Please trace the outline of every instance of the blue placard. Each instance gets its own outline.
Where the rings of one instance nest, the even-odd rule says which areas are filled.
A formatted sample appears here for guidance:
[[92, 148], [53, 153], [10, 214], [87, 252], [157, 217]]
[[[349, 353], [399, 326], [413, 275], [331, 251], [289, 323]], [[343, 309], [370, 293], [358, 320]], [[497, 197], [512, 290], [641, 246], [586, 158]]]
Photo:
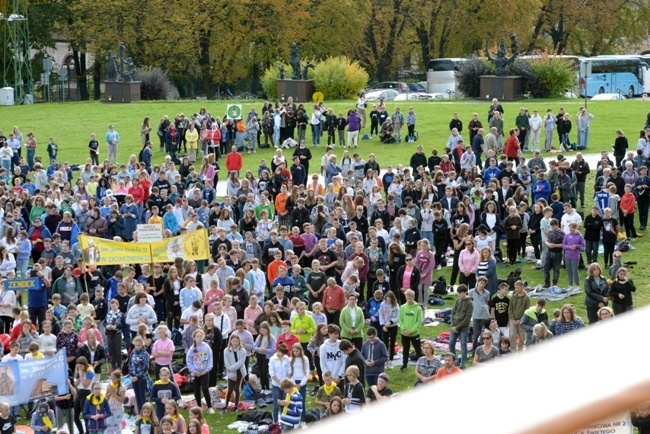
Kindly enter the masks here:
[[2, 401], [7, 402], [10, 406], [14, 406], [29, 402], [37, 401], [44, 398], [66, 394], [70, 391], [67, 383], [68, 377], [68, 365], [66, 359], [66, 349], [61, 349], [52, 357], [28, 360], [5, 362], [0, 363], [0, 394]]
[[8, 291], [27, 290], [36, 290], [41, 289], [41, 280], [38, 276], [34, 278], [9, 280], [7, 279], [4, 280], [5, 289]]

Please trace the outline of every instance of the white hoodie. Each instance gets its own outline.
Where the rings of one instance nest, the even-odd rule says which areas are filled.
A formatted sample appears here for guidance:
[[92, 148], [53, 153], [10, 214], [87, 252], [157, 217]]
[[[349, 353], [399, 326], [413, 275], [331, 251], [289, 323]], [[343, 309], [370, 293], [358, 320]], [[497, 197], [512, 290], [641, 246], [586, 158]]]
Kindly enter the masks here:
[[339, 349], [340, 341], [338, 340], [333, 343], [328, 340], [321, 345], [319, 352], [322, 372], [330, 371], [333, 377], [343, 378], [344, 376], [346, 355]]

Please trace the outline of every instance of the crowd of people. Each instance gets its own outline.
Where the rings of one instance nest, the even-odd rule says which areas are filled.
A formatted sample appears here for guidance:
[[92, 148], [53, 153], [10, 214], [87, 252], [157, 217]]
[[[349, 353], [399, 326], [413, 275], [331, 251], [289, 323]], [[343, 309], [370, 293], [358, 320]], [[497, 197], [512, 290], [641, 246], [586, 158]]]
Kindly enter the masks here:
[[[204, 400], [209, 414], [215, 412], [209, 389], [226, 380], [228, 390], [222, 412], [238, 411], [242, 388], [253, 372], [259, 378], [261, 390], [273, 396], [273, 420], [287, 430], [303, 425], [307, 418], [359, 412], [366, 404], [391, 398], [389, 368], [408, 369], [411, 348], [415, 351], [414, 385], [421, 386], [461, 372], [467, 365], [470, 338], [475, 366], [586, 326], [570, 303], [548, 316], [544, 297], [532, 304], [524, 281], [505, 282], [502, 268], [530, 261], [542, 271], [545, 291], [556, 290], [564, 268], [570, 290], [583, 288], [589, 326], [632, 310], [635, 286], [617, 248], [622, 223], [628, 241], [636, 240], [635, 213], [638, 208], [640, 231], [646, 228], [650, 201], [647, 159], [650, 154], [650, 129], [641, 131], [636, 150], [630, 152], [623, 131], [617, 130], [613, 162], [606, 151], [595, 165], [578, 153], [572, 163], [562, 154], [540, 156], [541, 128], [546, 129], [546, 152], [553, 147], [554, 128], [558, 128], [560, 146], [567, 148], [570, 119], [563, 109], [542, 119], [522, 108], [504, 144], [504, 109], [495, 99], [484, 128], [476, 113], [468, 124], [469, 145], [463, 142], [463, 121], [454, 113], [447, 147], [426, 153], [419, 144], [408, 165], [384, 163], [372, 152], [365, 161], [357, 151], [335, 155], [336, 134], [330, 134], [331, 111], [315, 105], [311, 118], [290, 100], [285, 103], [263, 104], [260, 129], [254, 108], [243, 122], [220, 121], [204, 109], [190, 117], [162, 118], [157, 130], [165, 157], [162, 164], [153, 164], [152, 130], [146, 117], [141, 130], [143, 150], [123, 164], [117, 164], [120, 135], [112, 125], [105, 136], [109, 159], [99, 163], [100, 146], [94, 133], [89, 143], [90, 158], [84, 165], [59, 164], [55, 140], [51, 137], [47, 159], [36, 155], [36, 140], [31, 132], [25, 141], [17, 126], [7, 139], [0, 131], [0, 221], [0, 274], [3, 280], [37, 278], [39, 287], [26, 293], [0, 287], [0, 321], [9, 341], [3, 361], [48, 357], [65, 350], [70, 373], [70, 394], [55, 397], [56, 423], [48, 403], [36, 405], [31, 428], [47, 434], [64, 423], [83, 433], [121, 432], [126, 377], [135, 394], [138, 434], [152, 431], [208, 434], [200, 405]], [[138, 223], [160, 224], [165, 238], [207, 228], [211, 247], [209, 260], [99, 267], [84, 264], [78, 234], [129, 242], [136, 241]], [[419, 338], [432, 285], [442, 267], [451, 267], [450, 289], [458, 293], [450, 318], [449, 352], [439, 357], [432, 341]], [[192, 380], [197, 407], [192, 408], [188, 425], [177, 411], [180, 392], [173, 378], [174, 351], [180, 346]], [[339, 133], [349, 127], [346, 148], [357, 148], [359, 131], [365, 128], [367, 103], [362, 94]], [[262, 158], [257, 170], [244, 170], [243, 151], [255, 152], [262, 135], [277, 148], [269, 166]], [[305, 143], [306, 123], [311, 123], [314, 148], [327, 130], [328, 146], [318, 165]], [[590, 115], [582, 108], [578, 121], [580, 148], [588, 148]], [[225, 157], [226, 196], [217, 196], [221, 159]], [[0, 404], [0, 422], [18, 416], [18, 408]], [[279, 145], [293, 136], [298, 128], [298, 145], [286, 155]], [[103, 371], [111, 381], [104, 394], [98, 382]], [[315, 408], [306, 406], [307, 394], [315, 395]], [[591, 172], [596, 172], [592, 190], [585, 185]], [[410, 137], [416, 120], [407, 116]], [[379, 125], [370, 112], [372, 134]], [[382, 100], [373, 112], [387, 112]], [[587, 268], [587, 278], [581, 282], [580, 268]], [[177, 329], [182, 345], [171, 339]], [[403, 358], [394, 362], [400, 346]], [[273, 118], [274, 131], [265, 127]]]

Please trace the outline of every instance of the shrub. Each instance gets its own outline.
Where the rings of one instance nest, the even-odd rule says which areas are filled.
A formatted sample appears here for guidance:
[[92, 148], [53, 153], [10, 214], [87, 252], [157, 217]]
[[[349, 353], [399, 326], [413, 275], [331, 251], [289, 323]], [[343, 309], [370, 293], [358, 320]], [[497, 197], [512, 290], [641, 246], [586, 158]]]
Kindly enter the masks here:
[[171, 88], [171, 83], [168, 77], [167, 72], [158, 67], [144, 67], [137, 70], [135, 76], [135, 80], [141, 82], [141, 100], [162, 100], [166, 99], [168, 93]]
[[480, 95], [480, 76], [490, 74], [490, 69], [484, 60], [479, 58], [473, 58], [460, 64], [457, 73], [458, 89], [465, 97], [474, 98], [478, 98]]
[[290, 78], [292, 69], [288, 64], [277, 63], [272, 65], [265, 71], [260, 80], [265, 93], [266, 93], [267, 98], [275, 100], [277, 97], [277, 81], [280, 76], [279, 67], [283, 66], [285, 73], [285, 78]]
[[314, 86], [316, 91], [323, 93], [325, 98], [329, 100], [354, 98], [367, 84], [369, 76], [363, 67], [357, 62], [351, 62], [350, 59], [344, 56], [338, 57], [330, 57], [323, 61], [317, 63], [312, 71], [310, 71], [308, 76], [314, 80]]
[[[367, 84], [369, 77], [365, 69], [360, 66], [358, 62], [352, 62], [346, 57], [330, 57], [324, 61], [316, 62], [315, 68], [308, 71], [308, 78], [313, 79], [315, 90], [323, 93], [326, 99], [339, 99], [354, 98]], [[266, 95], [270, 98], [275, 98], [277, 94], [277, 81], [279, 77], [279, 71], [280, 63], [276, 63], [266, 70], [261, 78], [261, 83]], [[284, 64], [285, 74], [285, 78], [290, 78], [292, 69], [289, 65]], [[301, 66], [301, 71], [308, 62], [306, 59]]]
[[576, 84], [572, 63], [563, 59], [545, 54], [540, 57], [530, 61], [531, 68], [535, 74], [535, 78], [536, 88], [530, 88], [531, 97], [538, 98], [563, 97], [567, 89], [573, 89]]
[[531, 64], [526, 60], [517, 57], [514, 62], [507, 66], [507, 71], [508, 75], [519, 76], [523, 77], [523, 94], [531, 94], [539, 92], [539, 84], [537, 81], [537, 75], [533, 70]]

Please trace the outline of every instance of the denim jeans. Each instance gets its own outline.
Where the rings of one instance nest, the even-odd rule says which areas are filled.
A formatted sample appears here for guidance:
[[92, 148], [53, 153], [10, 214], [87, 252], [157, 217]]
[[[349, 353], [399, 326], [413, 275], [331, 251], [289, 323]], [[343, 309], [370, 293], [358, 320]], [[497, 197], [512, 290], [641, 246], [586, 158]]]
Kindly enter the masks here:
[[35, 154], [35, 150], [27, 150], [27, 159], [28, 165], [31, 171], [33, 169], [34, 163]]
[[468, 332], [468, 328], [463, 328], [456, 332], [450, 331], [449, 349], [452, 354], [456, 355], [456, 344], [459, 334], [461, 339], [461, 355], [460, 368], [466, 368], [467, 354]]
[[280, 388], [272, 384], [271, 389], [272, 393], [273, 403], [272, 417], [274, 422], [278, 422], [278, 414], [280, 410], [280, 407], [277, 401], [278, 399], [282, 399], [286, 396]]
[[137, 414], [139, 414], [142, 407], [146, 402], [146, 393], [148, 384], [147, 383], [147, 378], [139, 378], [137, 381], [132, 383], [132, 386], [135, 394], [137, 409]]
[[320, 128], [320, 124], [313, 124], [311, 125], [312, 129], [312, 144], [316, 146], [320, 144], [321, 132]]

